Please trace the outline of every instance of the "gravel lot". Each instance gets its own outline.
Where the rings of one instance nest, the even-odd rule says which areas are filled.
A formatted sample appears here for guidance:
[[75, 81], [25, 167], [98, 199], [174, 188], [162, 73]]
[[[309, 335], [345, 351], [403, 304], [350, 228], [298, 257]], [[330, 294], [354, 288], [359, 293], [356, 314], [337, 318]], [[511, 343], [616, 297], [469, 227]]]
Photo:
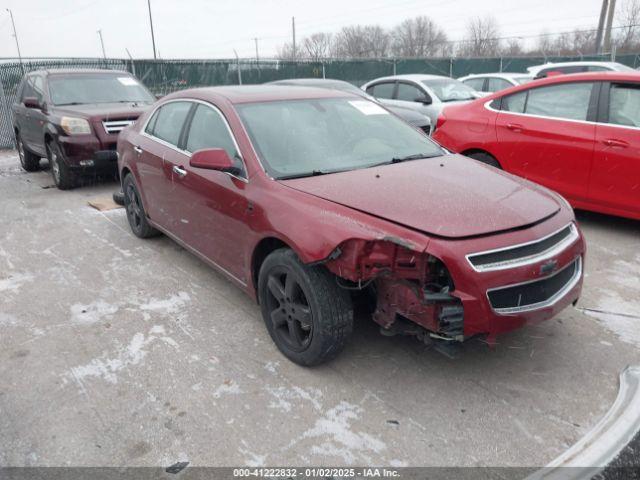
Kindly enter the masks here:
[[611, 405], [618, 390], [618, 374], [625, 365], [638, 362], [640, 343], [640, 223], [592, 214], [578, 214], [588, 245], [585, 286], [578, 308], [565, 310], [557, 319], [503, 337], [493, 352], [479, 342], [468, 345], [459, 360], [450, 360], [410, 339], [381, 337], [373, 323], [360, 318], [351, 344], [335, 362], [314, 369], [299, 368], [280, 355], [267, 334], [256, 305], [220, 275], [165, 237], [144, 241], [131, 235], [123, 208], [100, 213], [86, 204], [90, 199], [109, 198], [117, 186], [115, 182], [99, 183], [63, 193], [53, 187], [49, 172], [23, 173], [14, 151], [0, 153], [0, 466], [124, 466], [166, 466], [183, 459], [194, 465], [284, 465], [539, 466], [547, 463], [585, 434]]

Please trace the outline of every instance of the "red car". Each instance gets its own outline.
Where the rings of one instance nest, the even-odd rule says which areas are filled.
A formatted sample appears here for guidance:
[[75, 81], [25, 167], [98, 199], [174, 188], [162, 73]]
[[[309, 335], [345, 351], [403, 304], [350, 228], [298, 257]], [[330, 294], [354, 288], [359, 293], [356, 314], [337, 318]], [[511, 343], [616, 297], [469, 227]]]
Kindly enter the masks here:
[[640, 73], [599, 72], [552, 77], [498, 92], [469, 104], [447, 107], [439, 118], [434, 138], [448, 149], [477, 159], [548, 187], [562, 194], [574, 207], [636, 219], [640, 219]]
[[449, 154], [426, 136], [375, 103], [347, 92], [301, 87], [286, 89], [279, 86], [246, 86], [187, 90], [168, 95], [121, 133], [118, 143], [119, 163], [128, 220], [135, 235], [145, 238], [162, 232], [225, 274], [259, 303], [269, 333], [284, 355], [302, 365], [319, 364], [340, 352], [352, 331], [354, 297], [369, 298], [375, 320], [389, 334], [413, 334], [449, 353], [465, 339], [482, 334], [493, 340], [496, 334], [550, 318], [580, 297], [585, 244], [568, 204], [551, 191], [462, 156]]

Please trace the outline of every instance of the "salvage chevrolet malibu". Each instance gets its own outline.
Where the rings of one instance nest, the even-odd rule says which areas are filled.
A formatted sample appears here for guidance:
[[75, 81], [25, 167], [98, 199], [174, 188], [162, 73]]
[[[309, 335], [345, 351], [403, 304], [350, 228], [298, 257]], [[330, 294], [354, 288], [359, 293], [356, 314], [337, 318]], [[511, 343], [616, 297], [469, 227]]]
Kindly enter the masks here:
[[282, 353], [297, 364], [314, 365], [331, 359], [343, 348], [353, 330], [353, 297], [368, 298], [374, 319], [387, 334], [412, 334], [449, 354], [468, 338], [484, 335], [491, 344], [497, 334], [550, 318], [578, 299], [581, 290], [584, 242], [569, 206], [558, 194], [471, 159], [451, 154], [374, 102], [345, 92], [308, 88], [284, 89], [277, 86], [247, 86], [187, 90], [167, 96], [121, 134], [118, 143], [119, 163], [128, 220], [134, 234], [144, 238], [163, 232], [222, 272], [259, 302], [267, 330]]

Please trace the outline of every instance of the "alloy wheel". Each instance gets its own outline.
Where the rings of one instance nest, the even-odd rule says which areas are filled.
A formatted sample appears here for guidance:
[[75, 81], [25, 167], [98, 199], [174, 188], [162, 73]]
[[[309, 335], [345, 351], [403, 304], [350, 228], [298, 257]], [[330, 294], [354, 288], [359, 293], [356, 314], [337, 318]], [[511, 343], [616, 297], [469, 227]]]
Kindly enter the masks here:
[[274, 332], [285, 345], [292, 350], [298, 352], [305, 350], [311, 342], [313, 330], [312, 312], [306, 296], [300, 284], [296, 279], [291, 271], [282, 267], [269, 273], [267, 281], [267, 304]]

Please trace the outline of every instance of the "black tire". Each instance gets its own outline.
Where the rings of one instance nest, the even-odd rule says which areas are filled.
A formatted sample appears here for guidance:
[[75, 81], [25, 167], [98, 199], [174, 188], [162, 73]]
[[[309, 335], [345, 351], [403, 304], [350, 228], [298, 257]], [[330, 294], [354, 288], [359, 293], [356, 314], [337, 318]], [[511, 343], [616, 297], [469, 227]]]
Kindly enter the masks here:
[[16, 132], [16, 141], [19, 158], [22, 167], [25, 171], [30, 172], [38, 171], [40, 168], [40, 160], [41, 158], [37, 155], [25, 149], [24, 145], [19, 134]]
[[303, 366], [311, 366], [321, 364], [335, 357], [344, 347], [353, 332], [353, 308], [349, 292], [339, 287], [334, 276], [321, 266], [311, 267], [303, 264], [292, 250], [285, 248], [272, 252], [264, 261], [259, 271], [258, 292], [262, 315], [269, 333], [279, 350], [292, 361]]
[[502, 168], [499, 162], [491, 155], [487, 153], [483, 152], [475, 152], [468, 155], [467, 156], [474, 159], [491, 166], [499, 169], [503, 169]]
[[54, 183], [59, 190], [67, 190], [75, 188], [77, 185], [77, 177], [69, 168], [65, 161], [61, 150], [58, 144], [54, 141], [49, 141], [46, 146], [47, 154]]
[[117, 204], [123, 206], [124, 206], [124, 193], [121, 188], [121, 190], [117, 191], [112, 194], [113, 201]]
[[143, 206], [140, 194], [132, 174], [127, 174], [123, 181], [124, 203], [129, 224], [132, 231], [138, 238], [147, 238], [159, 235], [161, 233], [149, 224], [146, 213]]

